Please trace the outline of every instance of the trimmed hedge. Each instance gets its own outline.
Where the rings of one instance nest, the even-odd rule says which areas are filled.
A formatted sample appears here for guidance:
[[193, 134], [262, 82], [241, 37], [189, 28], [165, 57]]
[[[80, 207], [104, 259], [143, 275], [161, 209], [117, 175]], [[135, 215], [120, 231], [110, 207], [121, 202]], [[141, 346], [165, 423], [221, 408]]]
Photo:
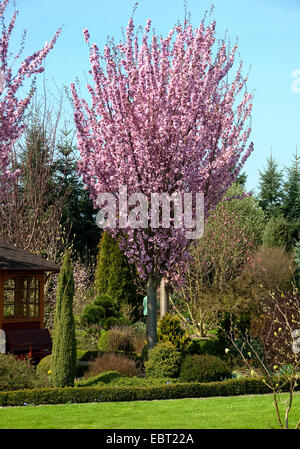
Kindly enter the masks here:
[[49, 388], [0, 392], [0, 406], [21, 406], [29, 404], [37, 405], [42, 404], [86, 403], [97, 402], [112, 402], [146, 400], [153, 400], [191, 398], [209, 397], [218, 396], [232, 396], [252, 394], [264, 394], [272, 392], [260, 379], [248, 378], [242, 379], [232, 379], [225, 381], [206, 383], [201, 384], [197, 383], [172, 384], [170, 385], [146, 387], [83, 387]]
[[208, 354], [203, 354], [201, 355], [195, 354], [186, 356], [181, 365], [180, 372], [180, 379], [184, 382], [196, 381], [205, 382], [218, 381], [231, 378], [231, 370], [225, 362], [219, 358], [215, 356]]

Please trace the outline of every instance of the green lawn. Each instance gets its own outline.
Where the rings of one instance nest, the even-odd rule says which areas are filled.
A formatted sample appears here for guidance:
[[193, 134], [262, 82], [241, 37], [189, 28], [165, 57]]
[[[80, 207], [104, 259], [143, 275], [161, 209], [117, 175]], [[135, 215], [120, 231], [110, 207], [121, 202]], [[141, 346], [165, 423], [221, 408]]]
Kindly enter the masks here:
[[[221, 397], [214, 398], [169, 400], [160, 401], [88, 404], [74, 404], [16, 407], [0, 408], [0, 429], [6, 429], [267, 429], [269, 422], [272, 426], [277, 427], [272, 395], [257, 395], [255, 396]], [[294, 427], [300, 416], [300, 393], [295, 394], [293, 407], [290, 419], [291, 427]]]

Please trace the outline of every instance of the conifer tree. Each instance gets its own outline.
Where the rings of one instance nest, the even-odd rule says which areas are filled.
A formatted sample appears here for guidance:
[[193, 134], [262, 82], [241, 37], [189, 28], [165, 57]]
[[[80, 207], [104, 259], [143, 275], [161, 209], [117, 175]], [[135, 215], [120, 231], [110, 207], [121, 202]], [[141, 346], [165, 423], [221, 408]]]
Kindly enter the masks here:
[[138, 318], [139, 311], [139, 307], [142, 303], [142, 296], [137, 291], [137, 287], [135, 283], [136, 270], [134, 266], [129, 264], [126, 257], [120, 250], [117, 242], [106, 232], [104, 232], [100, 241], [95, 278], [96, 291], [98, 295], [103, 294], [107, 294], [121, 307], [127, 304], [135, 308], [132, 311], [134, 318]]
[[271, 217], [265, 227], [263, 235], [263, 245], [267, 247], [285, 247], [287, 250], [287, 244], [289, 233], [289, 225], [285, 218], [281, 215]]
[[115, 243], [112, 237], [108, 233], [104, 232], [100, 240], [98, 247], [97, 263], [96, 267], [95, 276], [95, 286], [97, 295], [105, 294], [108, 289], [110, 273], [110, 260], [113, 250]]
[[298, 220], [300, 219], [300, 156], [298, 156], [297, 151], [293, 156], [293, 160], [291, 166], [287, 168], [287, 180], [284, 186], [283, 207], [283, 211], [285, 216], [289, 221]]
[[72, 264], [70, 254], [67, 250], [65, 254], [58, 279], [57, 288], [57, 296], [54, 326], [54, 331], [52, 361], [53, 385], [59, 387], [73, 386], [76, 369], [76, 352], [75, 329], [73, 310], [74, 282]]
[[298, 156], [297, 151], [293, 156], [293, 160], [291, 166], [287, 168], [287, 178], [286, 182], [284, 186], [283, 209], [284, 215], [289, 224], [289, 231], [286, 245], [288, 250], [292, 248], [298, 240], [299, 242], [300, 234], [300, 157]]
[[260, 205], [266, 212], [269, 217], [273, 215], [278, 215], [280, 212], [280, 208], [282, 200], [282, 188], [283, 176], [282, 171], [278, 169], [278, 165], [273, 158], [271, 154], [267, 161], [267, 165], [263, 172], [259, 171], [260, 176], [260, 180], [259, 201]]

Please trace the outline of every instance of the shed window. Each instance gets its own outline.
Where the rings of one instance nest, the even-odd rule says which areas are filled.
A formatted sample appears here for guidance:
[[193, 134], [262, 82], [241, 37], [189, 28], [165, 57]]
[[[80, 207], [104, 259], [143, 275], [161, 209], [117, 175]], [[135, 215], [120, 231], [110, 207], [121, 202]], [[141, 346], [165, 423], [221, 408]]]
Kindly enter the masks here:
[[15, 277], [4, 281], [4, 319], [34, 318], [39, 318], [39, 293], [40, 289], [39, 282], [35, 277]]

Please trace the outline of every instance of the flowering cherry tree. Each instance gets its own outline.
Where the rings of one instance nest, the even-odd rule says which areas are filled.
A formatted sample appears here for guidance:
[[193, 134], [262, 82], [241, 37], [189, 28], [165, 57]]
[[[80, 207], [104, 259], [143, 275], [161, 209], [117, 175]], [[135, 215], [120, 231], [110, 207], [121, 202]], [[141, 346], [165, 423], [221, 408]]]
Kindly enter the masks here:
[[[22, 99], [18, 98], [18, 94], [24, 83], [25, 79], [43, 71], [42, 64], [47, 55], [53, 47], [62, 29], [58, 29], [51, 41], [49, 43], [45, 43], [44, 47], [25, 59], [20, 65], [18, 70], [14, 74], [13, 72], [9, 56], [9, 43], [15, 24], [17, 16], [17, 11], [14, 12], [7, 26], [4, 20], [4, 14], [10, 0], [0, 1], [0, 18], [1, 22], [0, 49], [0, 182], [1, 190], [4, 191], [4, 184], [13, 174], [9, 172], [9, 166], [11, 150], [13, 144], [21, 135], [25, 127], [24, 119], [26, 111], [35, 89], [31, 89], [28, 95]], [[19, 59], [22, 50], [13, 59]]]
[[[203, 22], [195, 29], [188, 19], [183, 25], [176, 25], [165, 38], [151, 33], [151, 22], [149, 18], [141, 36], [135, 29], [132, 17], [128, 24], [125, 42], [107, 44], [102, 54], [95, 43], [91, 44], [88, 30], [84, 28], [84, 37], [89, 46], [91, 70], [94, 85], [86, 85], [92, 100], [90, 106], [84, 98], [80, 98], [74, 82], [71, 88], [74, 103], [78, 145], [81, 155], [79, 167], [84, 182], [96, 205], [99, 193], [108, 192], [114, 194], [119, 207], [119, 186], [126, 186], [128, 194], [143, 193], [150, 200], [151, 194], [197, 193], [203, 192], [205, 196], [204, 212], [206, 217], [210, 209], [214, 207], [237, 176], [252, 150], [252, 144], [246, 144], [251, 131], [249, 121], [252, 104], [251, 94], [246, 91], [246, 78], [242, 76], [240, 63], [230, 82], [229, 73], [234, 63], [237, 47], [229, 48], [224, 39], [215, 50], [215, 20], [208, 25]], [[115, 237], [131, 262], [135, 263], [140, 273], [147, 281], [148, 313], [147, 331], [149, 348], [156, 344], [156, 288], [163, 276], [173, 277], [179, 266], [183, 267], [189, 255], [188, 248], [193, 241], [186, 237], [186, 228], [176, 226], [173, 217], [168, 228], [147, 226], [151, 217], [150, 211], [147, 217], [141, 217], [141, 227], [123, 226], [112, 226], [107, 230]], [[119, 222], [123, 212], [119, 209]]]

